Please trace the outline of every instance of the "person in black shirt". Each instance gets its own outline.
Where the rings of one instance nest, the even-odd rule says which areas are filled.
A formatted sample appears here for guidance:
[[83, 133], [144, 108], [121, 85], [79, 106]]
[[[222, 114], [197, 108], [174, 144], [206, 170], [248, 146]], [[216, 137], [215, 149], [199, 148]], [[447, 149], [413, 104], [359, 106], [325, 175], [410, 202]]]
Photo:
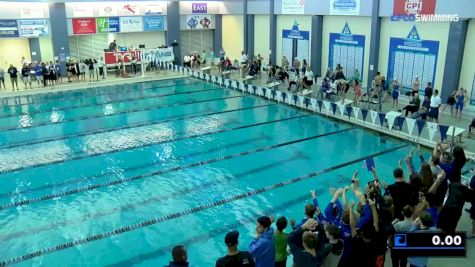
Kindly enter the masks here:
[[227, 233], [225, 237], [225, 243], [227, 247], [228, 253], [225, 257], [219, 258], [216, 262], [216, 267], [254, 267], [255, 265], [254, 261], [251, 254], [246, 251], [239, 251], [237, 247], [238, 244], [239, 232], [234, 230]]
[[298, 267], [315, 266], [321, 266], [323, 262], [325, 252], [323, 248], [325, 243], [323, 242], [324, 236], [324, 230], [322, 226], [318, 222], [318, 221], [312, 218], [307, 220], [302, 226], [297, 228], [289, 235], [288, 239], [288, 243], [291, 251], [293, 255], [294, 266]]
[[412, 190], [411, 186], [406, 182], [404, 180], [404, 176], [402, 168], [397, 168], [393, 171], [393, 175], [396, 181], [392, 184], [387, 187], [385, 194], [387, 195], [391, 195], [394, 205], [394, 211], [395, 217], [402, 221], [404, 218], [402, 214], [402, 210], [404, 206], [411, 204], [409, 196], [411, 196]]
[[25, 89], [29, 88], [28, 87], [28, 82], [31, 90], [32, 86], [30, 75], [30, 69], [25, 63], [21, 69], [22, 79], [25, 85]]
[[432, 83], [430, 82], [428, 82], [427, 87], [425, 89], [424, 96], [428, 97], [428, 99], [430, 99], [433, 93]]
[[9, 73], [11, 82], [12, 83], [13, 91], [15, 91], [15, 83], [16, 85], [17, 91], [19, 91], [18, 84], [18, 72], [17, 68], [12, 65], [11, 64], [7, 71]]

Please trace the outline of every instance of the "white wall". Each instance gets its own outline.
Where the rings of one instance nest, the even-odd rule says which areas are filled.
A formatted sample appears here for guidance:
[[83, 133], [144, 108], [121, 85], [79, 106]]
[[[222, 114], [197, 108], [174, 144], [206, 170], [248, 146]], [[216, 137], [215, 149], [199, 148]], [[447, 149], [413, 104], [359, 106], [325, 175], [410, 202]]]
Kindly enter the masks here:
[[270, 34], [268, 29], [270, 28], [270, 21], [269, 15], [255, 15], [254, 18], [255, 19], [254, 24], [254, 55], [260, 54], [265, 60], [266, 63], [269, 57], [270, 41]]
[[40, 44], [40, 48], [41, 56], [42, 61], [49, 61], [54, 60], [53, 50], [51, 38], [49, 37], [40, 37], [39, 40]]
[[0, 66], [6, 70], [10, 63], [18, 68], [20, 66], [21, 58], [22, 56], [31, 61], [31, 57], [28, 39], [26, 38], [10, 38], [6, 39], [0, 39]]
[[222, 15], [222, 30], [223, 28], [222, 37], [222, 45], [227, 55], [232, 61], [236, 59], [240, 61], [241, 53], [244, 48], [244, 20], [242, 15]]
[[344, 27], [345, 23], [348, 22], [349, 27], [352, 33], [352, 34], [365, 35], [365, 46], [364, 57], [363, 70], [359, 70], [363, 75], [363, 81], [367, 81], [369, 58], [370, 41], [371, 33], [371, 17], [357, 17], [335, 16], [324, 16], [323, 22], [322, 51], [322, 71], [321, 75], [324, 76], [329, 63], [329, 41], [330, 33], [340, 33]]

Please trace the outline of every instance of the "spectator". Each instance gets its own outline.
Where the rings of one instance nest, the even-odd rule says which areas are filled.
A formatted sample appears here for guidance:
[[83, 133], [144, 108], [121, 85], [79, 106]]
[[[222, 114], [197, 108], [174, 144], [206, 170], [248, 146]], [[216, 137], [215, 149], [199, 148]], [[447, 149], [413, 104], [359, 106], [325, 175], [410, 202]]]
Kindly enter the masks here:
[[471, 235], [468, 236], [469, 239], [471, 239], [475, 238], [475, 195], [474, 197], [475, 191], [475, 167], [473, 167], [472, 173], [472, 177], [469, 183], [469, 184], [471, 191], [472, 196], [471, 203], [471, 207], [468, 211], [470, 215], [470, 217], [472, 221], [472, 230]]
[[470, 125], [468, 127], [468, 137], [471, 137], [472, 129], [473, 128], [475, 128], [475, 118], [473, 118]]
[[[323, 230], [321, 225], [314, 219], [309, 219], [300, 227], [299, 227], [290, 234], [288, 241], [293, 258], [294, 259], [295, 267], [320, 266], [323, 262], [324, 251], [323, 250]], [[273, 266], [271, 265], [265, 265], [268, 266]]]
[[10, 66], [7, 71], [9, 73], [12, 86], [13, 90], [14, 92], [15, 90], [15, 84], [18, 92], [19, 91], [18, 84], [18, 72], [17, 68], [10, 64]]
[[224, 48], [221, 48], [220, 52], [219, 53], [220, 59], [223, 60], [225, 59], [226, 52], [225, 54]]
[[187, 261], [187, 252], [186, 248], [182, 245], [177, 245], [179, 246], [175, 246], [172, 250], [172, 257], [173, 261], [171, 261], [167, 267], [174, 267], [185, 266], [189, 266], [189, 264]]
[[[400, 221], [401, 220], [397, 219], [394, 221], [394, 228], [396, 232], [396, 233], [401, 232], [407, 232], [411, 230], [414, 226], [414, 221], [412, 220], [413, 210], [412, 206], [406, 205], [402, 210], [402, 215], [404, 216], [404, 220]], [[392, 266], [395, 267], [406, 267], [407, 265], [407, 257], [405, 257], [401, 255], [397, 251], [393, 250], [391, 250], [391, 254]]]
[[34, 68], [35, 74], [35, 78], [37, 82], [38, 86], [39, 85], [43, 83], [43, 76], [42, 67], [40, 63], [36, 64]]
[[28, 89], [28, 83], [30, 86], [30, 90], [32, 85], [30, 75], [30, 68], [25, 64], [24, 64], [21, 70], [22, 79], [24, 83], [25, 87], [25, 89]]
[[399, 220], [403, 220], [402, 209], [405, 206], [410, 204], [410, 200], [407, 196], [411, 196], [412, 188], [408, 183], [404, 181], [404, 176], [402, 168], [397, 168], [393, 171], [393, 175], [395, 179], [395, 182], [387, 187], [386, 195], [391, 195], [394, 203], [394, 211], [395, 215]]
[[4, 69], [0, 66], [0, 89], [2, 89], [2, 85], [3, 85], [3, 89], [6, 90], [5, 81], [5, 73]]
[[438, 89], [434, 90], [434, 96], [433, 94], [430, 100], [430, 117], [432, 117], [436, 122], [437, 123], [440, 121], [438, 120], [439, 114], [439, 109], [441, 105], [441, 99], [439, 95], [438, 97]]
[[115, 39], [114, 41], [109, 44], [109, 49], [113, 52], [115, 52], [117, 48], [117, 44]]
[[48, 84], [49, 76], [49, 72], [48, 68], [44, 62], [43, 61], [41, 68], [42, 68], [43, 80], [43, 85], [46, 87]]
[[276, 226], [277, 230], [275, 232], [275, 267], [284, 267], [286, 266], [287, 258], [287, 243], [288, 233], [283, 232], [287, 226], [287, 219], [283, 216], [277, 219]]
[[343, 252], [344, 245], [343, 241], [340, 237], [340, 229], [336, 225], [330, 224], [325, 224], [325, 235], [328, 240], [328, 244], [325, 244], [324, 250], [325, 254], [324, 253], [325, 258], [322, 266], [325, 267], [331, 267], [338, 266], [341, 256]]
[[238, 246], [239, 231], [234, 230], [227, 233], [224, 240], [227, 247], [228, 252], [226, 256], [219, 258], [216, 262], [216, 267], [254, 267], [255, 265], [254, 261], [250, 253], [246, 251], [239, 251], [237, 246]]
[[455, 114], [456, 119], [461, 120], [462, 112], [465, 102], [467, 101], [466, 96], [466, 91], [462, 88], [461, 88], [456, 95]]
[[361, 86], [358, 80], [356, 78], [354, 81], [354, 86], [353, 84], [354, 90], [354, 94], [353, 101], [354, 106], [358, 106], [358, 104], [361, 99], [363, 94], [362, 91]]
[[414, 113], [418, 111], [420, 106], [420, 101], [418, 93], [414, 93], [410, 102], [411, 103], [402, 109], [403, 110], [405, 110], [405, 117], [407, 117], [409, 112]]
[[274, 266], [275, 262], [274, 232], [273, 228], [271, 226], [271, 220], [268, 216], [263, 216], [258, 218], [256, 228], [256, 237], [251, 243], [249, 247], [249, 251], [253, 258], [255, 262], [256, 267], [263, 267]]
[[[305, 74], [310, 67], [309, 67], [307, 62], [306, 59], [303, 59], [302, 66], [302, 73]], [[312, 75], [312, 82], [313, 80], [313, 73]]]
[[293, 67], [296, 73], [296, 75], [299, 75], [300, 73], [301, 64], [297, 57], [294, 59], [293, 66]]
[[393, 104], [392, 108], [398, 108], [398, 98], [400, 93], [399, 88], [399, 84], [397, 79], [394, 79], [392, 87], [393, 89], [392, 94]]
[[308, 66], [305, 72], [303, 72], [305, 76], [303, 78], [303, 88], [307, 88], [311, 90], [311, 88], [314, 82], [314, 74], [312, 70], [311, 71], [310, 66]]
[[416, 76], [414, 81], [413, 84], [412, 89], [413, 87], [412, 94], [414, 97], [416, 93], [419, 95], [419, 91], [420, 83], [419, 78], [420, 77]]
[[420, 117], [423, 119], [421, 120], [425, 120], [428, 118], [426, 117], [430, 115], [430, 101], [428, 97], [426, 95], [424, 98], [423, 104], [422, 102], [421, 110], [415, 113], [412, 117], [414, 119], [416, 119]]
[[448, 105], [450, 108], [450, 112], [452, 118], [454, 115], [454, 107], [456, 102], [455, 97], [456, 93], [457, 95], [457, 90], [454, 90], [448, 97], [446, 103], [442, 110], [443, 113], [444, 111], [447, 107]]
[[432, 84], [433, 83], [429, 82], [428, 81], [427, 86], [425, 89], [424, 96], [427, 97], [429, 98], [427, 99], [431, 99], [431, 98], [433, 94], [433, 91]]
[[324, 79], [333, 80], [333, 72], [331, 68], [329, 67], [328, 66], [326, 73], [324, 77]]
[[[420, 215], [415, 221], [415, 224], [411, 231], [420, 232], [425, 232], [436, 231], [436, 228], [430, 226], [433, 224], [433, 220], [430, 214], [424, 211]], [[411, 267], [426, 267], [428, 264], [428, 257], [410, 257], [409, 256], [408, 261]]]

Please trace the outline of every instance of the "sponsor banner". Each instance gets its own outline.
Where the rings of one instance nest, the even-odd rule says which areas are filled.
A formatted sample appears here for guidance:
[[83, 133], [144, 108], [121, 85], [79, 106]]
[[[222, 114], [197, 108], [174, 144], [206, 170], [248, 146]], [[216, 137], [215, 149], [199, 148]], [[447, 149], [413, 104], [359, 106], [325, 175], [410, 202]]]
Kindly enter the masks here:
[[147, 49], [142, 49], [141, 52], [141, 60], [144, 61], [166, 61], [170, 62], [175, 60], [174, 59], [173, 47], [169, 47], [167, 48]]
[[22, 37], [45, 37], [49, 35], [49, 21], [47, 20], [19, 20], [18, 22], [19, 34]]
[[120, 20], [120, 28], [121, 32], [138, 32], [143, 31], [143, 18], [141, 17], [121, 17]]
[[329, 14], [332, 15], [359, 15], [360, 5], [360, 0], [330, 0], [330, 5]]
[[72, 19], [73, 33], [78, 35], [83, 34], [95, 34], [96, 32], [96, 22], [95, 18], [74, 18], [76, 19]]
[[98, 20], [96, 21], [97, 25], [97, 32], [100, 33], [120, 32], [119, 18], [117, 17], [101, 17], [96, 19]]
[[80, 5], [75, 5], [72, 7], [73, 13], [73, 17], [94, 17], [94, 9], [92, 5], [88, 5], [85, 3], [84, 3]]
[[159, 15], [163, 13], [163, 8], [162, 4], [158, 3], [159, 4], [148, 4], [144, 5], [143, 10], [143, 14], [148, 16], [149, 15]]
[[121, 5], [119, 9], [119, 14], [123, 16], [134, 16], [141, 15], [141, 13], [140, 6], [136, 4], [130, 3], [125, 3]]
[[17, 22], [16, 20], [6, 20], [2, 19], [1, 21], [0, 19], [0, 38], [17, 37], [19, 37], [19, 34]]
[[304, 14], [305, 0], [282, 0], [282, 14]]
[[205, 13], [206, 15], [207, 11], [207, 3], [192, 3], [192, 13]]
[[187, 28], [190, 29], [208, 29], [213, 28], [211, 17], [208, 15], [188, 15], [187, 18]]
[[144, 31], [164, 31], [165, 29], [164, 25], [165, 21], [165, 20], [164, 16], [151, 16], [149, 17], [144, 17]]
[[112, 5], [102, 5], [98, 7], [99, 15], [99, 16], [103, 17], [114, 16], [118, 16], [118, 10], [116, 5], [110, 4]]
[[141, 61], [141, 50], [135, 50], [131, 51], [127, 51], [109, 52], [104, 52], [104, 60], [107, 65], [113, 64], [117, 64], [120, 58], [124, 63], [130, 63], [134, 56], [138, 63], [139, 62]]
[[407, 15], [428, 14], [434, 14], [435, 12], [436, 0], [395, 0], [394, 2], [393, 11], [393, 15]]
[[22, 7], [20, 9], [21, 14], [21, 18], [45, 18], [45, 16], [43, 6], [39, 6], [33, 5], [32, 6], [28, 6]]

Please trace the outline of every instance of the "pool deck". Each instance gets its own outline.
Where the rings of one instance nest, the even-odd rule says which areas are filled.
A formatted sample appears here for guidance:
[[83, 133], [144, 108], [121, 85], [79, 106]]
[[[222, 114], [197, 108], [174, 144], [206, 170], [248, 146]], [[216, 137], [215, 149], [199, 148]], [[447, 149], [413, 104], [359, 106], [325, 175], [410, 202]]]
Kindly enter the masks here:
[[[57, 85], [48, 87], [33, 85], [33, 89], [21, 89], [12, 93], [11, 85], [8, 80], [5, 82], [7, 86], [7, 91], [0, 90], [0, 98], [5, 97], [31, 95], [48, 92], [66, 91], [89, 87], [94, 88], [100, 86], [104, 86], [151, 81], [186, 77], [170, 70], [166, 71], [161, 71], [155, 72], [147, 72], [144, 77], [138, 76], [129, 78], [125, 78], [110, 76], [105, 79], [101, 79], [97, 82], [80, 81], [76, 81], [69, 83], [67, 81]], [[467, 242], [467, 258], [431, 258], [429, 262], [429, 266], [446, 267], [460, 265], [465, 265], [469, 262], [475, 263], [475, 251], [473, 248], [475, 245], [475, 239], [469, 239]], [[440, 124], [452, 125], [466, 129], [471, 121], [471, 116], [475, 117], [472, 111], [467, 111], [459, 122], [450, 117], [450, 112], [447, 110], [441, 114]], [[458, 225], [458, 230], [465, 231], [469, 234], [471, 230], [471, 221], [467, 213], [464, 211], [461, 219]], [[475, 134], [472, 135], [472, 138], [467, 138], [467, 133], [464, 133], [462, 143], [465, 149], [471, 152], [475, 152]], [[266, 75], [262, 73], [262, 77], [251, 80], [246, 82], [254, 85], [263, 86], [266, 82]], [[388, 112], [392, 110], [392, 102], [389, 98], [383, 105], [383, 112]], [[238, 72], [232, 72], [230, 79], [242, 80]], [[384, 266], [391, 267], [391, 260], [388, 252]], [[399, 105], [399, 109], [407, 104], [407, 98], [401, 98]], [[210, 74], [218, 75], [218, 71], [213, 67]], [[284, 92], [287, 85], [280, 85], [278, 88]], [[24, 87], [21, 81], [19, 83], [20, 87]], [[350, 94], [347, 94], [347, 99], [351, 98]], [[314, 97], [316, 91], [310, 96]], [[471, 207], [467, 203], [466, 208]]]

